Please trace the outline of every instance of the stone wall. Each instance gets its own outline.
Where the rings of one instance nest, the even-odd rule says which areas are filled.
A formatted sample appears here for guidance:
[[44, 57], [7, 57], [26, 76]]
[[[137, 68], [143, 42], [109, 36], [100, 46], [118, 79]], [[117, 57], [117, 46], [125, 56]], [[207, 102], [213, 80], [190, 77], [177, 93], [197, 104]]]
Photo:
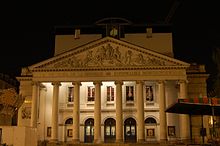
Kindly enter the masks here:
[[1, 139], [1, 143], [3, 144], [17, 146], [37, 146], [37, 133], [36, 129], [28, 127], [24, 127], [10, 126], [0, 126], [0, 130], [2, 131]]

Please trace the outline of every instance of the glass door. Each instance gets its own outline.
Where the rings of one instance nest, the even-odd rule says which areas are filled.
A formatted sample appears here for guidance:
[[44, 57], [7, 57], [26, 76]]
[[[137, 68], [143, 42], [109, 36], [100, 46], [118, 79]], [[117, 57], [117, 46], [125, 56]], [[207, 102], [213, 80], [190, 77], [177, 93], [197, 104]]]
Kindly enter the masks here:
[[124, 134], [125, 142], [136, 142], [136, 122], [133, 118], [129, 118], [125, 120], [124, 125]]
[[115, 142], [116, 138], [116, 121], [112, 118], [108, 118], [105, 122], [104, 132], [105, 136], [104, 134], [104, 139], [106, 143], [110, 143]]
[[94, 119], [90, 118], [86, 120], [85, 123], [85, 132], [84, 137], [85, 139], [85, 143], [92, 143], [94, 139]]

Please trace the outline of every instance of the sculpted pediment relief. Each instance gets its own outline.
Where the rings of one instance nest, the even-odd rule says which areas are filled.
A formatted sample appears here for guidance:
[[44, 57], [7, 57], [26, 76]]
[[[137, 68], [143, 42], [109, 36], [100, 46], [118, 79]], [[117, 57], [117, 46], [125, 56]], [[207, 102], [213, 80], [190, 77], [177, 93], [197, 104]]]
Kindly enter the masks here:
[[143, 68], [150, 67], [155, 67], [178, 66], [188, 66], [188, 64], [184, 62], [175, 59], [155, 52], [128, 43], [123, 41], [112, 38], [107, 37], [92, 43], [78, 48], [57, 56], [45, 61], [38, 64], [32, 66], [32, 69], [91, 69], [98, 68], [102, 69], [107, 68], [117, 68], [145, 67]]

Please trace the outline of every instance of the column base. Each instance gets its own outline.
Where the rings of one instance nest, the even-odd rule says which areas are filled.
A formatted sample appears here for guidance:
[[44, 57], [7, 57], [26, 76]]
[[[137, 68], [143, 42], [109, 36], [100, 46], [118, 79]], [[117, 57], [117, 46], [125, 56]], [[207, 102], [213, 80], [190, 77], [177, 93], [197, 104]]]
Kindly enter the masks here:
[[184, 138], [180, 138], [179, 143], [186, 144], [191, 142], [191, 140], [189, 139], [184, 139], [186, 138], [182, 139]]
[[116, 141], [114, 142], [119, 143], [123, 143], [123, 139], [116, 139]]
[[50, 138], [49, 143], [58, 143], [58, 139], [51, 139]]
[[144, 143], [145, 141], [145, 139], [138, 139], [137, 142], [140, 143]]
[[102, 143], [101, 139], [95, 139], [94, 142], [95, 144], [99, 144]]
[[74, 144], [79, 144], [80, 142], [80, 140], [78, 139], [73, 139], [72, 142]]
[[160, 143], [162, 144], [166, 144], [168, 142], [167, 139], [160, 139]]
[[58, 146], [56, 145], [60, 143], [59, 142], [58, 139], [53, 139], [49, 140], [49, 142], [47, 144], [47, 146]]

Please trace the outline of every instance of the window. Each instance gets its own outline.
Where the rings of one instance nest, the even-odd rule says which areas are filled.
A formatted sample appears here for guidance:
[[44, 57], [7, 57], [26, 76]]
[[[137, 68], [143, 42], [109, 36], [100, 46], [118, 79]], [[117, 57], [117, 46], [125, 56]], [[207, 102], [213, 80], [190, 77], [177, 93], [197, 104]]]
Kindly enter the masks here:
[[150, 117], [145, 120], [145, 124], [151, 124], [149, 125], [155, 124], [156, 126], [157, 123], [155, 119], [151, 117]]
[[68, 102], [73, 102], [74, 100], [73, 94], [74, 90], [74, 87], [68, 87]]
[[145, 98], [147, 102], [152, 102], [154, 100], [153, 87], [149, 85], [146, 85], [145, 88], [145, 97], [147, 98]]
[[107, 101], [109, 102], [114, 101], [114, 88], [111, 86], [107, 86]]
[[73, 123], [73, 118], [69, 118], [65, 121], [65, 125], [72, 125]]
[[88, 86], [88, 101], [91, 102], [89, 101], [94, 101], [95, 95], [95, 88], [92, 86]]
[[126, 86], [126, 101], [134, 101], [134, 87], [132, 86]]

